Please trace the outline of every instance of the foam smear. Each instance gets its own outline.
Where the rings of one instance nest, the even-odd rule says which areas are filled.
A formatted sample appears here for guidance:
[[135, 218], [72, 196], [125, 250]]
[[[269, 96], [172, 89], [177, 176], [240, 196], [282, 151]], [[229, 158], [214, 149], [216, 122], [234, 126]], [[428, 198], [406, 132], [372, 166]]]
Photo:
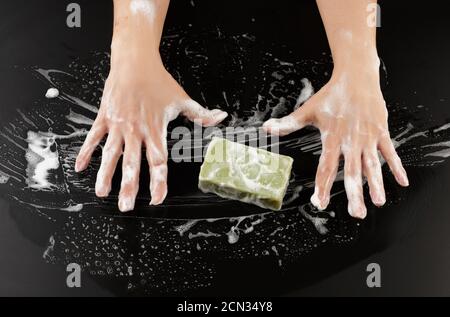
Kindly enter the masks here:
[[5, 173], [0, 171], [0, 184], [6, 184], [10, 178], [10, 176]]
[[442, 148], [444, 149], [440, 150], [430, 153], [426, 154], [427, 157], [441, 157], [446, 158], [450, 157], [450, 141], [445, 141], [447, 142], [441, 142], [434, 144], [424, 146], [427, 147], [437, 147]]
[[43, 136], [41, 134], [29, 131], [27, 136], [28, 148], [25, 155], [27, 162], [27, 167], [26, 171], [27, 175], [27, 183], [31, 188], [43, 190], [44, 189], [51, 189], [52, 184], [49, 180], [49, 176], [51, 172], [56, 170], [60, 167], [58, 153], [56, 149], [55, 139], [51, 137]]

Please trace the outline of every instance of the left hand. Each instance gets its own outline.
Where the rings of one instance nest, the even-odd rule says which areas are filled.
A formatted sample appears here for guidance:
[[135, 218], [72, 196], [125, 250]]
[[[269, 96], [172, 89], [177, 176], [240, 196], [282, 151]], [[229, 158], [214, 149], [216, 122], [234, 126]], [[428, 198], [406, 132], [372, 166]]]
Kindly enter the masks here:
[[378, 69], [365, 70], [360, 67], [355, 67], [343, 71], [335, 72], [329, 82], [308, 101], [291, 114], [280, 119], [271, 119], [264, 123], [263, 128], [269, 133], [280, 135], [285, 135], [300, 129], [308, 125], [313, 125], [320, 130], [322, 142], [322, 151], [316, 175], [315, 190], [311, 198], [312, 205], [323, 211], [328, 205], [330, 200], [330, 192], [336, 176], [341, 155], [345, 159], [344, 170], [344, 182], [348, 200], [348, 211], [351, 216], [358, 218], [365, 218], [367, 211], [364, 201], [363, 192], [363, 175], [368, 180], [372, 202], [377, 206], [382, 206], [386, 202], [379, 151], [387, 162], [398, 183], [403, 186], [408, 186], [409, 182], [405, 171], [392, 143], [388, 128], [388, 114], [379, 83], [379, 74]]

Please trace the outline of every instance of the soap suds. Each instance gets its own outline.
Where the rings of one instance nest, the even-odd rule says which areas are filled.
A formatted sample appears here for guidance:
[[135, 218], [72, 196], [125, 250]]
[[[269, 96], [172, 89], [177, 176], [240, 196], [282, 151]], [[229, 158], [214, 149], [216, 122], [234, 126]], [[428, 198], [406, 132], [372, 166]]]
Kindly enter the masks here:
[[28, 185], [32, 188], [41, 190], [45, 189], [49, 189], [52, 187], [52, 183], [48, 179], [51, 172], [58, 169], [59, 163], [57, 148], [54, 138], [30, 131], [27, 136], [28, 148], [25, 157], [27, 161], [27, 168], [26, 170], [28, 179], [27, 180]]
[[307, 78], [303, 78], [301, 81], [301, 82], [303, 85], [303, 87], [300, 94], [298, 98], [297, 97], [296, 106], [293, 108], [295, 109], [299, 108], [302, 104], [306, 102], [314, 93], [314, 89], [311, 83]]
[[431, 153], [425, 155], [425, 156], [440, 157], [446, 158], [450, 157], [450, 149], [448, 148], [446, 149], [445, 149]]
[[131, 0], [130, 5], [130, 9], [133, 14], [141, 14], [145, 15], [149, 22], [153, 23], [155, 16], [155, 12], [156, 8], [153, 0]]
[[1, 171], [0, 172], [0, 184], [5, 184], [9, 181], [10, 177], [10, 176], [5, 173]]
[[297, 121], [293, 116], [289, 115], [280, 119], [272, 118], [265, 122], [263, 126], [265, 129], [271, 133], [278, 135], [283, 136], [297, 130], [301, 129], [303, 126], [297, 122]]
[[51, 99], [55, 98], [59, 96], [59, 90], [56, 88], [49, 88], [46, 93], [45, 96], [46, 98]]
[[442, 131], [444, 131], [448, 129], [450, 129], [450, 123], [448, 123], [438, 128], [434, 129], [433, 133], [434, 131], [434, 133], [438, 133]]

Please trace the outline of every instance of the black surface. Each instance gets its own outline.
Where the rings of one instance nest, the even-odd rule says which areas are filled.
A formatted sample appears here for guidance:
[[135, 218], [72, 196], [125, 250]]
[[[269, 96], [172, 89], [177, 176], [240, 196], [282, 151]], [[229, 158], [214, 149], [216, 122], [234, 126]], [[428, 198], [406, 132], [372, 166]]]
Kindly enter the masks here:
[[[308, 221], [297, 219], [288, 210], [283, 220], [272, 214], [252, 233], [241, 237], [237, 245], [228, 245], [225, 237], [212, 241], [218, 248], [203, 243], [197, 253], [182, 258], [181, 265], [173, 260], [174, 253], [169, 250], [141, 257], [141, 242], [150, 251], [152, 246], [168, 248], [181, 241], [180, 250], [196, 250], [196, 244], [172, 230], [174, 226], [183, 223], [179, 218], [202, 218], [213, 212], [215, 217], [243, 215], [264, 212], [236, 203], [212, 203], [201, 208], [185, 206], [146, 210], [121, 218], [113, 208], [114, 199], [84, 210], [78, 215], [52, 210], [38, 211], [11, 199], [19, 191], [2, 189], [3, 199], [0, 206], [0, 295], [133, 295], [137, 294], [240, 295], [450, 295], [449, 273], [450, 255], [448, 246], [450, 165], [448, 161], [432, 167], [421, 166], [427, 161], [418, 141], [399, 151], [407, 166], [411, 186], [407, 189], [398, 189], [385, 169], [390, 204], [382, 209], [369, 208], [369, 217], [360, 223], [349, 218], [345, 212], [345, 198], [336, 199], [334, 207], [337, 214], [330, 231], [349, 234], [351, 241], [334, 240], [301, 252], [302, 241], [314, 243], [322, 238]], [[221, 91], [236, 92], [233, 98], [250, 107], [257, 91], [252, 82], [242, 85], [239, 72], [227, 72], [238, 59], [245, 63], [245, 75], [255, 75], [255, 85], [265, 86], [261, 70], [272, 70], [278, 66], [263, 53], [270, 52], [279, 59], [295, 62], [306, 60], [320, 61], [319, 69], [329, 69], [328, 45], [314, 1], [280, 1], [275, 4], [264, 1], [195, 1], [172, 1], [164, 34], [181, 34], [188, 44], [204, 46], [210, 61], [204, 68], [203, 84], [208, 104], [226, 108]], [[53, 68], [80, 74], [78, 65], [84, 65], [106, 76], [107, 67], [97, 67], [98, 62], [106, 58], [95, 53], [109, 51], [113, 8], [110, 1], [79, 1], [82, 8], [82, 28], [72, 30], [65, 27], [65, 5], [70, 2], [54, 0], [31, 5], [28, 1], [17, 1], [0, 4], [0, 70], [1, 122], [5, 126], [17, 117], [16, 109], [38, 110], [48, 84], [33, 75], [32, 67]], [[430, 130], [450, 121], [448, 84], [450, 79], [449, 43], [450, 23], [446, 16], [445, 2], [433, 1], [426, 5], [412, 5], [406, 1], [382, 1], [382, 26], [378, 32], [379, 52], [387, 68], [387, 79], [383, 79], [385, 97], [390, 107], [391, 126], [394, 132], [403, 132], [407, 122], [413, 122], [418, 131]], [[65, 264], [73, 260], [74, 248], [57, 242], [82, 241], [83, 236], [92, 235], [90, 239], [95, 242], [99, 236], [94, 227], [85, 230], [84, 225], [93, 220], [105, 224], [120, 225], [118, 244], [124, 249], [121, 267], [137, 262], [139, 257], [156, 271], [152, 276], [144, 265], [137, 271], [146, 275], [146, 280], [160, 286], [164, 280], [169, 284], [158, 289], [140, 284], [140, 277], [118, 277], [84, 274], [82, 289], [68, 289], [65, 284]], [[163, 45], [163, 56], [169, 70], [179, 70], [186, 90], [196, 98], [201, 98], [198, 84], [190, 71], [189, 57], [179, 58]], [[279, 224], [288, 225], [295, 222], [297, 227], [276, 241], [286, 243], [282, 256], [259, 257], [251, 254], [271, 247], [262, 236], [269, 235]], [[171, 166], [170, 193], [188, 194], [179, 181], [178, 175], [194, 189], [197, 164]], [[366, 285], [366, 265], [372, 262], [380, 263], [382, 270], [382, 288], [369, 290]], [[317, 87], [325, 82], [326, 75], [313, 75], [311, 62], [292, 67], [306, 72], [295, 78], [309, 77]], [[54, 258], [42, 259], [51, 235], [57, 239]], [[86, 262], [95, 263], [95, 246], [87, 246], [85, 250]], [[315, 166], [312, 158], [297, 153], [295, 157], [307, 160], [308, 174], [313, 175]], [[76, 91], [78, 83], [62, 76], [62, 87]], [[194, 285], [196, 273], [209, 286]], [[304, 196], [293, 205], [303, 203], [309, 199], [310, 192], [303, 192]], [[255, 41], [243, 41], [242, 34], [254, 35]], [[216, 229], [223, 233], [224, 222], [218, 222]], [[294, 97], [301, 87], [287, 92]], [[104, 239], [98, 239], [98, 246], [105, 246]], [[184, 288], [180, 285], [186, 281], [192, 286]], [[282, 268], [278, 266], [278, 259], [283, 259]], [[158, 260], [169, 267], [159, 267]], [[442, 140], [430, 133], [431, 139]], [[38, 195], [42, 201], [52, 200]], [[425, 105], [419, 112], [416, 105]], [[244, 52], [238, 54], [242, 43]], [[159, 222], [161, 217], [170, 219]]]

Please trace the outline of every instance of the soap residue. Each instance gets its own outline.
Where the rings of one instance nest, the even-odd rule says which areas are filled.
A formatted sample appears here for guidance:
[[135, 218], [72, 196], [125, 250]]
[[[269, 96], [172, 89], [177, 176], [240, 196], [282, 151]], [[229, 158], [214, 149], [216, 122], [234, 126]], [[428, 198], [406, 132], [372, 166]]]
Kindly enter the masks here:
[[149, 22], [153, 22], [153, 21], [155, 17], [155, 5], [153, 1], [154, 0], [131, 0], [130, 5], [130, 9], [132, 13], [132, 14], [136, 14], [140, 13], [144, 15], [148, 20]]
[[27, 175], [27, 183], [31, 188], [43, 190], [44, 189], [51, 189], [53, 183], [49, 181], [49, 176], [51, 173], [59, 168], [59, 159], [57, 150], [57, 146], [53, 137], [48, 137], [35, 132], [29, 131], [27, 136], [28, 148], [25, 154], [27, 165], [26, 173]]
[[6, 184], [10, 178], [10, 176], [5, 173], [0, 171], [0, 184]]
[[55, 98], [59, 96], [59, 92], [58, 89], [54, 88], [49, 88], [46, 93], [45, 96], [46, 98], [51, 99]]

